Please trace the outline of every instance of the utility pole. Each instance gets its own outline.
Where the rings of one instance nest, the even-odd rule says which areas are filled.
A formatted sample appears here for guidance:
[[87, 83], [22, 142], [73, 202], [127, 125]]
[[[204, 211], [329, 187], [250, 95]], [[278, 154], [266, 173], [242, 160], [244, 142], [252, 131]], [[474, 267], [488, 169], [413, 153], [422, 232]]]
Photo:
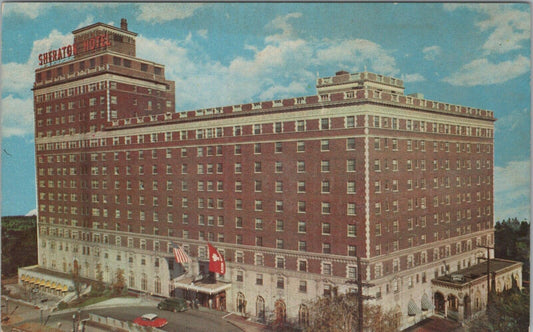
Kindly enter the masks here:
[[363, 295], [363, 287], [370, 287], [374, 285], [368, 283], [364, 283], [362, 277], [362, 265], [361, 260], [359, 256], [357, 256], [357, 273], [355, 281], [351, 280], [346, 281], [346, 283], [351, 284], [357, 284], [357, 293], [358, 313], [357, 332], [363, 332], [364, 310], [364, 301], [375, 298], [372, 296], [367, 296]]
[[358, 332], [362, 332], [363, 330], [363, 297], [362, 286], [361, 265], [361, 261], [359, 256], [357, 256], [357, 275], [358, 297]]
[[[486, 257], [487, 263], [487, 311], [488, 313], [490, 303], [491, 287], [490, 267], [490, 249], [494, 250], [494, 247], [479, 245], [477, 247], [486, 249], [487, 251], [487, 259]], [[481, 257], [479, 259], [481, 260], [486, 259]]]

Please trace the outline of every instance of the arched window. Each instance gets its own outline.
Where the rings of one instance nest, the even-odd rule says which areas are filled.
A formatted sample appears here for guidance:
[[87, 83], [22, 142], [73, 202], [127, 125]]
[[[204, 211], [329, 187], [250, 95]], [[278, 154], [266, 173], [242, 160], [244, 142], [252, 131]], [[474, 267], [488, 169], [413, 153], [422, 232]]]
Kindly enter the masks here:
[[258, 295], [256, 302], [256, 315], [260, 321], [265, 321], [265, 301], [263, 297], [259, 296]]
[[274, 326], [282, 326], [286, 321], [286, 305], [282, 299], [276, 301], [275, 306], [275, 315], [276, 319], [274, 324], [276, 325]]
[[299, 308], [299, 325], [302, 326], [308, 326], [309, 324], [309, 310], [307, 306], [303, 304], [301, 304]]
[[239, 292], [237, 295], [237, 299], [236, 303], [237, 307], [237, 312], [244, 314], [246, 313], [246, 302], [245, 297], [243, 293]]
[[156, 294], [160, 294], [161, 292], [161, 281], [159, 277], [157, 275], [154, 281], [154, 291]]
[[130, 272], [129, 277], [129, 288], [135, 288], [135, 277], [133, 272]]
[[145, 273], [143, 273], [141, 279], [141, 289], [142, 291], [146, 291], [147, 289], [147, 278]]

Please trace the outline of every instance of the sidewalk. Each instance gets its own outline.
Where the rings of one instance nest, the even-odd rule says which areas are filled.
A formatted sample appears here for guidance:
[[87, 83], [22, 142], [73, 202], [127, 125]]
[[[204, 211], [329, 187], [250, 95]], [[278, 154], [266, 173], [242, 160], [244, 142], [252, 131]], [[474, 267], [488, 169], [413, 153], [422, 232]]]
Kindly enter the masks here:
[[237, 327], [246, 332], [262, 332], [269, 331], [267, 327], [266, 326], [259, 323], [253, 322], [239, 315], [232, 313], [230, 313], [223, 317], [223, 318], [230, 323]]

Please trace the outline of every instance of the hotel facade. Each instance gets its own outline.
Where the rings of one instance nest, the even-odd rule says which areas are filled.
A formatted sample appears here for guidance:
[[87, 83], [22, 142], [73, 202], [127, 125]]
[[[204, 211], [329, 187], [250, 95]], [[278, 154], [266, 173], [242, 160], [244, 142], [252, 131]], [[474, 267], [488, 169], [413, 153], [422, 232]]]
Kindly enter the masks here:
[[[261, 321], [286, 320], [304, 326], [308, 320], [309, 302], [320, 296], [353, 291], [358, 272], [369, 286], [361, 290], [377, 304], [396, 311], [404, 328], [438, 312], [433, 280], [478, 264], [478, 258], [487, 256], [487, 251], [479, 246], [493, 246], [493, 214], [494, 114], [490, 111], [428, 100], [419, 94], [405, 95], [402, 80], [367, 72], [356, 73], [338, 72], [335, 76], [316, 79], [317, 95], [181, 112], [175, 112], [174, 82], [166, 79], [164, 65], [135, 57], [135, 35], [123, 19], [120, 28], [100, 23], [73, 31], [74, 44], [39, 56], [43, 65], [35, 71], [34, 95], [38, 204], [39, 267], [22, 269], [18, 274], [25, 279], [47, 271], [67, 275], [76, 267], [84, 278], [112, 283], [121, 268], [130, 289], [162, 296], [196, 296], [203, 305], [247, 315]], [[216, 283], [207, 280], [207, 241], [226, 257], [227, 274], [216, 276]], [[456, 296], [455, 311], [470, 306], [472, 312], [487, 299], [481, 293], [477, 299]], [[172, 255], [173, 244], [178, 244], [189, 254], [193, 263], [177, 264]], [[359, 258], [363, 269], [357, 270]]]

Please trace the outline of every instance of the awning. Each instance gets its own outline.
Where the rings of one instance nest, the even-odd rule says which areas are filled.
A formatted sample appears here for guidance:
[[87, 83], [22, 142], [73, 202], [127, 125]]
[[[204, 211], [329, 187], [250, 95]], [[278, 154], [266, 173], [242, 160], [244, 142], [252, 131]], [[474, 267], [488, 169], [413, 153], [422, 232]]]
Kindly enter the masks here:
[[35, 283], [36, 281], [34, 277], [31, 277], [28, 281], [31, 283]]
[[190, 291], [195, 291], [197, 292], [211, 295], [220, 293], [227, 289], [231, 288], [231, 283], [225, 283], [217, 281], [215, 283], [195, 282], [193, 284], [193, 278], [184, 278], [174, 282], [175, 288], [184, 289]]
[[42, 279], [39, 284], [42, 286], [45, 286], [46, 282], [44, 279]]
[[64, 286], [63, 286], [62, 290], [63, 292], [67, 292], [68, 290], [68, 286], [66, 285]]
[[47, 287], [51, 287], [51, 282], [50, 281], [46, 281], [45, 286]]
[[50, 286], [50, 287], [55, 289], [56, 287], [56, 282], [52, 282]]
[[415, 316], [422, 311], [420, 311], [420, 310], [413, 300], [411, 299], [408, 304], [408, 315], [411, 316]]
[[421, 308], [423, 311], [427, 311], [430, 310], [434, 308], [434, 306], [432, 302], [429, 298], [426, 293], [424, 293], [421, 300]]
[[20, 280], [22, 281], [26, 281], [26, 276], [25, 275], [21, 275]]

